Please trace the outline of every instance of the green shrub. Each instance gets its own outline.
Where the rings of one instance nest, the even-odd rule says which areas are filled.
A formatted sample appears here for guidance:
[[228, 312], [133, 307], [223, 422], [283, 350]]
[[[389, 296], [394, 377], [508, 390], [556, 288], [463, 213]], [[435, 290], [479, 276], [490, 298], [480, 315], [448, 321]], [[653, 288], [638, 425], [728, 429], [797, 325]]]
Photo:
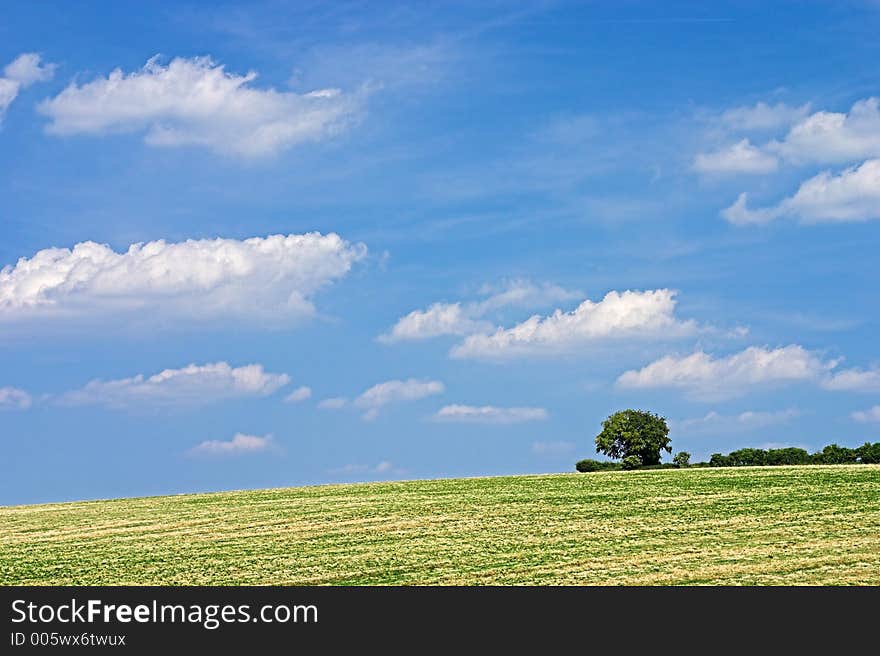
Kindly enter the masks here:
[[865, 464], [880, 464], [880, 442], [872, 444], [867, 442], [856, 450], [859, 462]]
[[818, 464], [851, 464], [857, 462], [857, 450], [839, 446], [835, 443], [824, 447], [820, 453], [814, 454], [812, 461]]
[[576, 471], [585, 473], [588, 472], [613, 470], [621, 468], [619, 464], [613, 462], [603, 461], [599, 461], [591, 459], [585, 459], [576, 463]]
[[630, 455], [623, 458], [622, 463], [622, 468], [625, 470], [632, 470], [637, 469], [642, 466], [642, 462], [641, 458], [637, 455]]
[[744, 448], [732, 452], [727, 456], [729, 464], [726, 466], [760, 466], [766, 464], [767, 452], [761, 449], [749, 448]]
[[673, 464], [680, 468], [685, 468], [690, 465], [690, 461], [691, 453], [684, 451], [679, 451], [673, 458]]
[[792, 447], [787, 448], [771, 449], [766, 452], [766, 465], [797, 465], [810, 464], [811, 460], [809, 453], [803, 449]]

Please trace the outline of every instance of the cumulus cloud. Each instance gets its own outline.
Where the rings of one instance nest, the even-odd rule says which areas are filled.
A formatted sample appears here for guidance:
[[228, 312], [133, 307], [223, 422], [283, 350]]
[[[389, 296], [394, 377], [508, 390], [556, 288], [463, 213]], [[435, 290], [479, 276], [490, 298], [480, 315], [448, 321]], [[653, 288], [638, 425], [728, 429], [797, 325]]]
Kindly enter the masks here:
[[795, 217], [806, 223], [867, 221], [880, 218], [880, 159], [871, 159], [858, 166], [848, 168], [836, 175], [829, 171], [822, 172], [801, 184], [796, 194], [771, 207], [751, 209], [747, 205], [748, 195], [742, 192], [734, 204], [722, 211], [722, 217], [735, 225], [764, 224], [782, 217]]
[[595, 342], [627, 338], [645, 338], [666, 339], [694, 335], [699, 329], [694, 321], [682, 321], [674, 316], [676, 292], [668, 289], [659, 290], [610, 292], [599, 302], [584, 300], [574, 311], [566, 312], [558, 309], [551, 315], [544, 317], [536, 315], [510, 328], [499, 328], [494, 333], [471, 335], [451, 351], [454, 358], [500, 359], [520, 356], [564, 353]]
[[[741, 193], [735, 202], [720, 213], [727, 221], [736, 225], [764, 224], [784, 217], [795, 218], [805, 223], [865, 221], [880, 218], [880, 99], [871, 97], [854, 103], [848, 112], [819, 111], [803, 116], [796, 120], [781, 140], [772, 140], [757, 147], [746, 138], [724, 151], [697, 155], [694, 166], [697, 171], [713, 173], [770, 173], [782, 162], [796, 166], [812, 164], [851, 164], [848, 168], [838, 171], [825, 170], [804, 181], [795, 194], [773, 205], [755, 208], [749, 207], [748, 193]], [[745, 130], [755, 121], [770, 123], [773, 112], [765, 105], [755, 112], [738, 111], [728, 117], [730, 125]], [[791, 108], [779, 107], [781, 117]]]
[[507, 307], [539, 307], [580, 297], [580, 293], [572, 291], [547, 283], [539, 285], [526, 280], [513, 280], [501, 288], [485, 287], [482, 292], [489, 295], [484, 300], [465, 303], [435, 303], [424, 310], [415, 310], [400, 319], [389, 332], [380, 336], [379, 341], [386, 343], [421, 340], [446, 335], [459, 336], [492, 331], [493, 323], [483, 318], [489, 313]]
[[713, 434], [751, 430], [777, 425], [784, 424], [801, 415], [800, 411], [794, 408], [775, 411], [746, 411], [733, 415], [724, 415], [712, 410], [702, 417], [680, 420], [671, 422], [671, 428], [674, 433], [699, 434]]
[[470, 312], [459, 303], [436, 303], [423, 310], [415, 310], [398, 320], [389, 333], [380, 336], [379, 340], [384, 343], [421, 340], [446, 335], [464, 335], [492, 329], [492, 324], [487, 321], [474, 319], [469, 316]]
[[322, 288], [347, 274], [353, 265], [367, 255], [364, 244], [351, 244], [335, 234], [307, 233], [244, 239], [207, 239], [170, 243], [163, 240], [131, 245], [125, 252], [116, 253], [109, 246], [85, 241], [71, 248], [49, 248], [0, 269], [0, 323], [28, 319], [67, 321], [79, 317], [90, 319], [112, 315], [115, 323], [126, 319], [144, 321], [161, 317], [177, 321], [231, 318], [267, 325], [288, 323], [314, 314], [311, 297]]
[[312, 391], [310, 387], [306, 386], [301, 386], [294, 390], [284, 398], [284, 403], [298, 403], [307, 400], [312, 396]]
[[848, 113], [821, 111], [811, 114], [794, 125], [782, 141], [768, 144], [767, 149], [794, 163], [843, 163], [869, 158], [880, 157], [880, 99], [871, 97], [855, 102]]
[[258, 77], [254, 71], [241, 76], [228, 71], [208, 57], [174, 58], [165, 66], [154, 56], [142, 69], [126, 74], [118, 67], [105, 78], [101, 77], [81, 85], [73, 82], [58, 95], [41, 103], [37, 110], [51, 119], [46, 132], [57, 135], [128, 133], [144, 133], [148, 145], [168, 147], [191, 145], [205, 147], [222, 154], [251, 158], [272, 155], [308, 141], [317, 141], [337, 135], [356, 119], [362, 107], [365, 92], [344, 93], [338, 89], [321, 89], [302, 94], [270, 88], [258, 89], [250, 84]]
[[537, 441], [532, 444], [531, 451], [539, 456], [560, 456], [567, 455], [573, 452], [576, 446], [574, 443], [562, 441], [547, 442], [543, 441]]
[[179, 369], [167, 369], [149, 377], [139, 374], [133, 377], [107, 381], [98, 379], [90, 382], [81, 389], [64, 393], [59, 400], [64, 405], [103, 405], [115, 408], [150, 406], [198, 405], [238, 398], [267, 396], [289, 383], [290, 377], [286, 374], [267, 373], [261, 363], [232, 368], [226, 361], [202, 365], [192, 364]]
[[853, 412], [851, 416], [853, 420], [862, 423], [871, 423], [880, 422], [880, 405], [876, 405], [867, 410]]
[[454, 405], [446, 405], [434, 414], [435, 421], [463, 423], [498, 424], [514, 424], [547, 419], [548, 415], [544, 408], [534, 407], [506, 407], [484, 406]]
[[341, 409], [347, 406], [348, 400], [343, 397], [332, 397], [321, 400], [318, 404], [317, 408], [324, 410], [336, 410]]
[[751, 131], [760, 131], [773, 130], [787, 127], [809, 115], [810, 107], [809, 103], [799, 106], [792, 106], [782, 102], [771, 105], [764, 102], [758, 102], [752, 106], [744, 106], [728, 109], [721, 114], [720, 119], [722, 125], [732, 130]]
[[[739, 141], [741, 155], [749, 154], [756, 162], [760, 157], [779, 158], [793, 165], [814, 164], [842, 164], [880, 157], [880, 99], [872, 97], [855, 102], [848, 113], [821, 111], [807, 115], [806, 107], [792, 108], [776, 105], [782, 110], [777, 113], [780, 120], [785, 116], [792, 117], [794, 112], [801, 113], [782, 140], [772, 140], [760, 146], [754, 146], [747, 140]], [[733, 114], [728, 115], [728, 125], [747, 131], [762, 122], [767, 126], [774, 121], [774, 114], [766, 104], [759, 111], [731, 110]]]
[[838, 371], [823, 381], [823, 387], [828, 390], [837, 391], [874, 392], [880, 391], [880, 367], [867, 370], [855, 369], [846, 369]]
[[444, 384], [438, 381], [411, 378], [406, 380], [392, 380], [377, 384], [364, 391], [354, 402], [355, 406], [365, 410], [364, 419], [371, 420], [377, 416], [381, 408], [391, 403], [415, 401], [426, 397], [443, 393], [445, 389]]
[[14, 409], [23, 410], [29, 408], [32, 404], [32, 396], [23, 390], [16, 388], [15, 387], [0, 387], [0, 410], [5, 409]]
[[818, 380], [836, 365], [836, 361], [825, 362], [815, 354], [798, 345], [790, 345], [780, 348], [752, 347], [725, 357], [717, 358], [702, 351], [685, 356], [666, 356], [639, 369], [625, 372], [616, 380], [619, 387], [632, 389], [663, 388], [681, 389], [694, 398], [702, 400], [712, 400], [735, 397], [743, 394], [756, 385], [779, 384]]
[[696, 171], [706, 174], [765, 174], [778, 170], [778, 160], [775, 156], [764, 151], [750, 143], [749, 139], [744, 139], [734, 144], [714, 152], [697, 154], [693, 166]]
[[50, 63], [42, 63], [41, 56], [35, 53], [23, 53], [3, 68], [3, 75], [0, 79], [0, 120], [2, 120], [8, 108], [17, 97], [21, 90], [39, 82], [51, 79], [55, 70], [55, 65]]
[[273, 439], [271, 435], [257, 436], [238, 433], [230, 440], [206, 440], [189, 450], [191, 455], [211, 456], [234, 455], [267, 451], [273, 446]]

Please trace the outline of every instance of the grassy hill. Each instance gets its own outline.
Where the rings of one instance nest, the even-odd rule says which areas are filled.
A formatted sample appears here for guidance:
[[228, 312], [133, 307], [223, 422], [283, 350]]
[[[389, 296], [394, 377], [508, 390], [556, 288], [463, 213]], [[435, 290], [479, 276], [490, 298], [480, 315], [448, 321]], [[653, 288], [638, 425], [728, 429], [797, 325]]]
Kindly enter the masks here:
[[617, 472], [424, 481], [311, 487], [0, 508], [0, 583], [14, 584], [880, 584], [880, 466], [813, 466]]

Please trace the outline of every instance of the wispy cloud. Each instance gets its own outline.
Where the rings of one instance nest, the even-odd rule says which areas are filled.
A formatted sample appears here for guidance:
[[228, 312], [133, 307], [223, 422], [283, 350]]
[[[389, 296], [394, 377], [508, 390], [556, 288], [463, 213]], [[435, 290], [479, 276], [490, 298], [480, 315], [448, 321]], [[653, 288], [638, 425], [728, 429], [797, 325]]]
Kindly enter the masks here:
[[541, 456], [551, 457], [566, 456], [574, 452], [576, 446], [573, 442], [559, 441], [536, 441], [532, 443], [531, 449], [534, 454]]
[[271, 394], [288, 383], [291, 378], [286, 374], [267, 373], [261, 364], [255, 364], [233, 367], [224, 361], [202, 365], [192, 364], [179, 369], [167, 369], [150, 376], [139, 374], [133, 377], [113, 380], [93, 380], [80, 389], [65, 393], [57, 400], [64, 405], [101, 405], [117, 408], [147, 407], [155, 406], [202, 405], [229, 399], [249, 397], [263, 397]]
[[32, 404], [33, 400], [30, 394], [23, 390], [13, 387], [0, 387], [0, 410], [7, 409], [12, 409], [21, 410], [28, 409]]
[[443, 422], [460, 423], [501, 424], [512, 424], [544, 420], [548, 418], [548, 413], [544, 408], [536, 407], [514, 407], [476, 406], [455, 404], [445, 406], [435, 413], [434, 420]]
[[200, 443], [189, 451], [189, 455], [200, 456], [228, 456], [263, 452], [269, 450], [273, 447], [273, 439], [272, 435], [258, 436], [238, 433], [230, 440], [225, 441], [219, 440], [208, 440]]
[[307, 386], [301, 386], [294, 390], [284, 398], [284, 402], [289, 404], [294, 403], [299, 403], [311, 398], [312, 394], [311, 388]]
[[771, 104], [760, 101], [753, 105], [736, 107], [725, 110], [718, 118], [718, 122], [727, 129], [746, 132], [775, 130], [788, 127], [806, 117], [810, 113], [811, 103], [806, 103], [799, 106], [795, 106], [782, 102]]
[[838, 371], [823, 381], [823, 387], [828, 390], [837, 391], [874, 392], [880, 392], [880, 367], [876, 367], [866, 370], [854, 368]]
[[333, 397], [329, 398], [325, 398], [318, 403], [318, 408], [324, 410], [336, 410], [341, 409], [347, 406], [348, 400], [343, 397]]
[[227, 72], [224, 67], [207, 57], [175, 58], [164, 66], [157, 56], [149, 60], [142, 69], [127, 73], [117, 68], [108, 75], [83, 84], [72, 83], [55, 97], [42, 102], [37, 109], [51, 119], [46, 132], [60, 136], [80, 134], [101, 135], [125, 132], [145, 133], [145, 142], [153, 147], [202, 146], [222, 154], [248, 158], [269, 156], [306, 142], [330, 138], [340, 133], [355, 121], [364, 104], [365, 90], [347, 94], [335, 88], [318, 89], [302, 94], [252, 86], [257, 74], [252, 71], [242, 75]]
[[779, 165], [776, 157], [752, 145], [747, 138], [734, 144], [710, 153], [701, 153], [696, 156], [693, 166], [696, 171], [706, 174], [764, 174], [776, 171]]
[[22, 90], [38, 82], [49, 80], [53, 77], [56, 66], [50, 63], [43, 63], [40, 55], [36, 53], [23, 53], [3, 68], [3, 74], [0, 78], [0, 122], [4, 118], [6, 111]]
[[801, 411], [795, 408], [789, 408], [784, 410], [772, 411], [762, 411], [750, 410], [732, 415], [725, 415], [712, 410], [702, 417], [678, 420], [670, 422], [670, 427], [673, 433], [692, 434], [720, 434], [753, 430], [787, 423], [802, 415]]
[[426, 397], [443, 393], [445, 389], [444, 384], [439, 381], [410, 378], [406, 380], [392, 380], [377, 384], [369, 388], [354, 400], [355, 406], [365, 410], [363, 418], [368, 421], [374, 419], [378, 416], [380, 409], [392, 403], [415, 401]]
[[876, 405], [864, 411], [856, 411], [851, 414], [852, 419], [860, 423], [876, 423], [880, 422], [880, 405]]
[[328, 470], [331, 474], [347, 476], [362, 475], [373, 477], [379, 477], [398, 476], [404, 474], [405, 470], [396, 466], [390, 460], [383, 460], [374, 465], [370, 464], [361, 464], [353, 463]]

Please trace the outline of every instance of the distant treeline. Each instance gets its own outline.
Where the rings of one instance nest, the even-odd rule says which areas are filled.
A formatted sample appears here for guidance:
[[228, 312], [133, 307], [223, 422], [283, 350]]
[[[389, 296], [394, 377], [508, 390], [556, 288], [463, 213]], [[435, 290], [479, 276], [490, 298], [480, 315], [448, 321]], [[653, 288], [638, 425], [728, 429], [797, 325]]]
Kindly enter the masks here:
[[794, 447], [763, 450], [765, 449], [745, 448], [733, 451], [726, 455], [719, 453], [712, 454], [708, 463], [710, 467], [758, 466], [769, 465], [844, 464], [880, 464], [880, 442], [872, 443], [867, 442], [858, 448], [848, 448], [833, 444], [824, 447], [821, 451], [811, 454], [803, 449]]
[[649, 466], [635, 466], [626, 462], [599, 461], [590, 459], [581, 460], [576, 465], [577, 471], [584, 472], [631, 469], [657, 469], [695, 467], [724, 467], [790, 465], [853, 464], [880, 464], [880, 442], [872, 443], [867, 442], [858, 448], [848, 448], [833, 444], [826, 446], [820, 451], [811, 454], [802, 448], [792, 447], [773, 449], [743, 448], [726, 454], [716, 453], [712, 454], [708, 462], [689, 463], [689, 455], [683, 452], [675, 457], [673, 462]]

